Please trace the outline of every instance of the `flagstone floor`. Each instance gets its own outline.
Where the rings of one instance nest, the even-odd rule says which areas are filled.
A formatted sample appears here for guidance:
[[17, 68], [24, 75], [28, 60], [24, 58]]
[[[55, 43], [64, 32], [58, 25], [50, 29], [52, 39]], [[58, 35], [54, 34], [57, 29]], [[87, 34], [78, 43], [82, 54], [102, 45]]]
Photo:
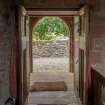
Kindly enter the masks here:
[[39, 73], [35, 72], [37, 73], [32, 73], [31, 76], [30, 81], [30, 85], [31, 85], [35, 82], [46, 82], [44, 81], [48, 82], [63, 81], [65, 82], [68, 88], [68, 90], [66, 91], [56, 91], [50, 92], [52, 91], [31, 92], [29, 93], [28, 104], [31, 105], [38, 105], [36, 104], [43, 105], [80, 105], [79, 101], [78, 100], [75, 95], [74, 88], [74, 84], [73, 73], [61, 72], [37, 72]]

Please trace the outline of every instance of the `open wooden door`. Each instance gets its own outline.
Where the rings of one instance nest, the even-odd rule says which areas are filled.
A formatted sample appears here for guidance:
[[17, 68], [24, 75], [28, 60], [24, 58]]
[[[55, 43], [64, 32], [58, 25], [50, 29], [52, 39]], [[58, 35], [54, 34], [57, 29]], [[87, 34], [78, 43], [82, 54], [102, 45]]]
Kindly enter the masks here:
[[74, 46], [75, 44], [75, 62], [74, 66], [75, 70], [75, 89], [78, 97], [80, 97], [80, 99], [83, 105], [86, 105], [87, 101], [86, 103], [87, 99], [86, 92], [86, 74], [87, 70], [86, 72], [87, 68], [87, 56], [88, 50], [87, 52], [88, 47], [87, 49], [88, 45], [87, 46], [88, 38], [88, 7], [84, 6], [86, 7], [84, 7], [79, 11], [80, 15], [78, 16], [74, 16], [74, 40], [75, 38], [74, 42], [75, 40]]
[[19, 97], [18, 95], [19, 99], [19, 105], [27, 105], [28, 103], [27, 104], [28, 99], [29, 87], [29, 83], [30, 79], [29, 81], [30, 69], [30, 65], [29, 60], [30, 62], [29, 58], [30, 60], [29, 55], [29, 18], [30, 17], [26, 16], [26, 10], [22, 7], [20, 7], [19, 10], [19, 35], [20, 41], [19, 39], [20, 43], [19, 42], [20, 47], [19, 45], [20, 51], [19, 49], [20, 57], [20, 68], [18, 77], [19, 83], [18, 81], [19, 89]]

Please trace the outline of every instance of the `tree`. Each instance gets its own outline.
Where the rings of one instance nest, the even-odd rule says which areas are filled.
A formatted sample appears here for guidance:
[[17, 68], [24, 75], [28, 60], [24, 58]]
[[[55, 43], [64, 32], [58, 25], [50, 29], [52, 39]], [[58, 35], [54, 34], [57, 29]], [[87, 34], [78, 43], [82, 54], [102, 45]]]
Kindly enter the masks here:
[[67, 26], [63, 20], [56, 16], [46, 16], [44, 17], [38, 21], [36, 25], [34, 26], [32, 34], [33, 38], [37, 40], [37, 39], [44, 40], [50, 40], [58, 36], [67, 36], [68, 34], [68, 30]]

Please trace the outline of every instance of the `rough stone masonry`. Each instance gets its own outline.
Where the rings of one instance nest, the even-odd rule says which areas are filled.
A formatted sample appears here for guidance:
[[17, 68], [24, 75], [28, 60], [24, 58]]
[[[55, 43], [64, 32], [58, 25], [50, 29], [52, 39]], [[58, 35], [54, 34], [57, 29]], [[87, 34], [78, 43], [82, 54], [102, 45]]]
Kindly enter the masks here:
[[34, 58], [47, 57], [68, 57], [69, 55], [69, 51], [68, 40], [51, 40], [53, 41], [48, 41], [44, 44], [39, 46], [40, 43], [41, 45], [40, 41], [39, 43], [37, 42], [33, 42], [33, 56]]

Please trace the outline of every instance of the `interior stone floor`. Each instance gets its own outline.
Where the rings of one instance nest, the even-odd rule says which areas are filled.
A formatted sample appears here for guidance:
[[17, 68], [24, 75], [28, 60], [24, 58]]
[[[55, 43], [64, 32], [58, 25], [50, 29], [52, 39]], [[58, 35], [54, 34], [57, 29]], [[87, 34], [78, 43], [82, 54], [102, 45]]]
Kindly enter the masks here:
[[63, 81], [65, 82], [68, 88], [68, 90], [66, 91], [56, 91], [50, 92], [52, 91], [36, 92], [30, 92], [29, 95], [28, 101], [29, 105], [38, 105], [36, 104], [43, 105], [78, 105], [79, 102], [75, 95], [74, 90], [74, 84], [73, 73], [61, 72], [37, 72], [39, 73], [35, 72], [37, 73], [32, 73], [31, 76], [30, 81], [30, 85], [31, 85], [35, 82], [46, 82], [44, 81], [48, 82]]

